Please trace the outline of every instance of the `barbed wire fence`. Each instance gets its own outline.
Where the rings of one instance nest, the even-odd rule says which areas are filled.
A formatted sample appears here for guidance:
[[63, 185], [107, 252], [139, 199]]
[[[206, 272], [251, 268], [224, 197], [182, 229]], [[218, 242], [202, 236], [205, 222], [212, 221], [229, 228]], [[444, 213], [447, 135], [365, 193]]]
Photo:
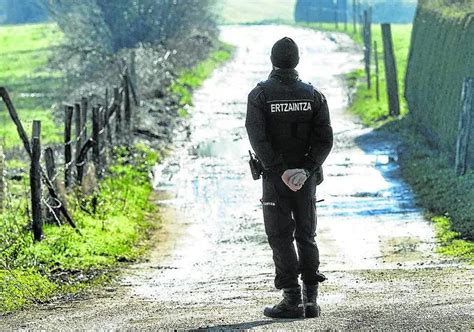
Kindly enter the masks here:
[[[135, 106], [138, 106], [138, 99], [129, 72], [128, 65], [124, 62], [118, 84], [112, 88], [113, 98], [109, 101], [109, 89], [106, 87], [103, 102], [92, 105], [89, 98], [83, 96], [79, 101], [64, 104], [64, 141], [62, 145], [63, 163], [59, 166], [57, 155], [52, 147], [47, 147], [43, 150], [41, 143], [41, 121], [33, 121], [31, 139], [26, 132], [8, 92], [5, 87], [0, 87], [0, 95], [16, 128], [30, 161], [30, 176], [31, 224], [35, 241], [41, 241], [43, 234], [43, 217], [59, 225], [67, 223], [81, 234], [68, 209], [67, 203], [62, 191], [70, 191], [74, 188], [80, 188], [84, 180], [86, 165], [92, 162], [95, 177], [100, 180], [104, 175], [107, 167], [111, 160], [112, 151], [116, 146], [128, 145], [132, 141], [133, 119], [132, 98]], [[0, 146], [0, 213], [5, 200], [5, 160]]]

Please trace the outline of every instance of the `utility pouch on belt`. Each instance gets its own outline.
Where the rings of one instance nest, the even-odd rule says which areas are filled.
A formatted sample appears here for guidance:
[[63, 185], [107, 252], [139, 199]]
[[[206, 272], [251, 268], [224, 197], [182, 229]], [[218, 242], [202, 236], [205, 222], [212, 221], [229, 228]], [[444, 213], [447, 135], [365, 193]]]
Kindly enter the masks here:
[[263, 172], [263, 167], [260, 160], [259, 161], [255, 154], [253, 154], [249, 149], [249, 154], [250, 158], [249, 163], [252, 176], [253, 179], [256, 180], [260, 179], [261, 175]]

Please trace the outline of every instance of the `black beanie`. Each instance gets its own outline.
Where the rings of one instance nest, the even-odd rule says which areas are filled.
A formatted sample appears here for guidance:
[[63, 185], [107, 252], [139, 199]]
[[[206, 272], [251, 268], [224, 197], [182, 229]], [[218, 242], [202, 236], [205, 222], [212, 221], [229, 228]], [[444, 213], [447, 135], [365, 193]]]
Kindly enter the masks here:
[[299, 61], [298, 47], [292, 39], [288, 37], [284, 37], [276, 42], [272, 48], [271, 53], [271, 61], [274, 66], [279, 68], [292, 69], [296, 67]]

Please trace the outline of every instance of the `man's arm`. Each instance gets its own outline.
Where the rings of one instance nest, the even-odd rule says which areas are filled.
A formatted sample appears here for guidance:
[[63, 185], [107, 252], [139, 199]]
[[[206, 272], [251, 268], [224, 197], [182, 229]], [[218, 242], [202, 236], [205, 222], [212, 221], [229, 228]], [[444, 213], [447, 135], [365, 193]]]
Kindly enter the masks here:
[[333, 144], [333, 133], [330, 120], [329, 110], [325, 96], [317, 90], [314, 91], [316, 100], [319, 100], [320, 104], [319, 110], [317, 112], [314, 117], [310, 139], [310, 149], [305, 159], [303, 168], [306, 169], [311, 173], [317, 170], [324, 162], [332, 148]]
[[268, 139], [266, 131], [266, 121], [264, 113], [264, 105], [265, 101], [263, 93], [263, 89], [259, 86], [251, 91], [248, 97], [246, 120], [245, 124], [251, 145], [257, 156], [260, 160], [264, 168], [272, 171], [281, 176], [286, 169], [283, 159], [281, 155], [277, 155]]

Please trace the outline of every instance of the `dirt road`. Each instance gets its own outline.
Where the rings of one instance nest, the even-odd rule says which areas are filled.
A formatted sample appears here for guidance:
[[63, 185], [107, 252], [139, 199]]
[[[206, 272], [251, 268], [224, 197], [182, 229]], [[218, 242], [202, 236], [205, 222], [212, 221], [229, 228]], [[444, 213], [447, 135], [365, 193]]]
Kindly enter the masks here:
[[[221, 34], [223, 39], [238, 46], [236, 57], [214, 74], [195, 94], [195, 104], [190, 121], [192, 132], [189, 140], [177, 140], [176, 152], [154, 171], [157, 192], [167, 192], [158, 203], [175, 219], [157, 238], [167, 242], [150, 253], [149, 261], [131, 266], [114, 286], [101, 289], [85, 299], [36, 307], [4, 318], [0, 323], [0, 330], [7, 328], [57, 329], [184, 328], [188, 329], [267, 328], [355, 329], [370, 328], [392, 329], [421, 328], [466, 330], [473, 327], [473, 270], [466, 266], [434, 255], [433, 229], [416, 207], [410, 190], [399, 178], [395, 137], [362, 127], [353, 117], [343, 112], [348, 98], [342, 75], [361, 65], [360, 55], [347, 37], [288, 27], [267, 26], [226, 27]], [[323, 312], [319, 319], [277, 321], [262, 317], [263, 306], [279, 301], [281, 295], [273, 289], [273, 268], [271, 252], [265, 238], [260, 203], [261, 184], [251, 180], [246, 159], [249, 146], [244, 127], [247, 92], [269, 74], [269, 51], [274, 41], [286, 35], [294, 38], [300, 46], [302, 60], [298, 68], [302, 79], [310, 81], [324, 92], [329, 101], [337, 143], [325, 167], [326, 181], [318, 189], [318, 198], [326, 200], [318, 206], [318, 242], [321, 253], [321, 270], [330, 279], [321, 286], [320, 302]]]

